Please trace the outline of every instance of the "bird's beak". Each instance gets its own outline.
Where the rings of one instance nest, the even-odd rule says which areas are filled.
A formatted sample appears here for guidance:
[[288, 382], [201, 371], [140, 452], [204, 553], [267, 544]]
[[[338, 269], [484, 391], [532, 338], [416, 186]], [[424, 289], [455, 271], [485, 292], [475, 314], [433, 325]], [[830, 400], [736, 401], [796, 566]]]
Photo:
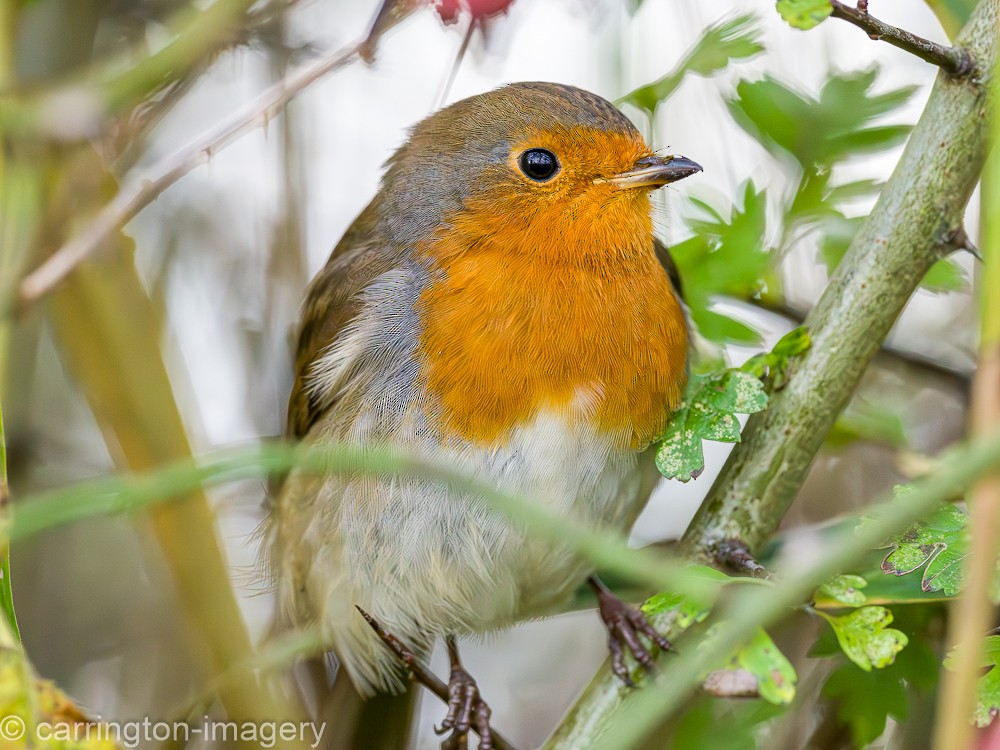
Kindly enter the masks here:
[[701, 166], [693, 161], [682, 156], [670, 155], [666, 156], [649, 156], [639, 159], [631, 170], [616, 175], [599, 181], [609, 183], [620, 189], [649, 188], [658, 188], [670, 183], [680, 180], [703, 170]]

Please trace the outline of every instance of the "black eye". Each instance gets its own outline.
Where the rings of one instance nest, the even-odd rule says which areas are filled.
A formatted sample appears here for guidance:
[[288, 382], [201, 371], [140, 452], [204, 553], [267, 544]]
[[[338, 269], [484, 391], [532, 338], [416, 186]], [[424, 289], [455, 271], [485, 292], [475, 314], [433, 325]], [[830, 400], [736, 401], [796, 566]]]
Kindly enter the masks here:
[[535, 181], [540, 182], [546, 181], [555, 175], [559, 168], [559, 164], [555, 154], [545, 149], [535, 148], [526, 151], [520, 156], [519, 163], [521, 169], [526, 176]]

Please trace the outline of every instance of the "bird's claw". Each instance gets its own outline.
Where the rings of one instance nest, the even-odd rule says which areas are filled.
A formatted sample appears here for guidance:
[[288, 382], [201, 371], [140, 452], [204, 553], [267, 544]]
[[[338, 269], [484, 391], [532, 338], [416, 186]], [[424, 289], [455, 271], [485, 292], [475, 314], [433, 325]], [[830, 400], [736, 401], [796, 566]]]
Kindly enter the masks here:
[[468, 734], [471, 728], [480, 736], [479, 750], [494, 750], [494, 744], [490, 724], [491, 710], [481, 697], [477, 683], [461, 664], [458, 657], [457, 648], [451, 638], [447, 642], [451, 664], [451, 668], [448, 687], [448, 710], [445, 718], [440, 727], [435, 727], [435, 732], [440, 735], [450, 731], [451, 733], [442, 743], [441, 750], [465, 750], [468, 746]]
[[600, 614], [608, 632], [608, 644], [612, 662], [612, 670], [628, 687], [636, 687], [625, 661], [625, 649], [629, 651], [641, 667], [649, 674], [655, 674], [655, 665], [653, 656], [642, 640], [643, 635], [665, 652], [673, 647], [666, 638], [656, 631], [640, 610], [624, 602], [612, 593], [595, 575], [589, 581], [597, 596]]
[[382, 641], [408, 669], [416, 682], [424, 686], [447, 703], [448, 707], [446, 716], [440, 727], [435, 727], [435, 732], [440, 735], [450, 731], [451, 733], [441, 744], [442, 750], [467, 750], [469, 729], [480, 735], [479, 750], [514, 750], [513, 746], [498, 734], [494, 735], [490, 726], [491, 709], [482, 699], [476, 682], [461, 664], [457, 644], [452, 636], [445, 638], [451, 664], [449, 682], [447, 686], [423, 665], [403, 642], [384, 629], [374, 617], [356, 604], [357, 609]]

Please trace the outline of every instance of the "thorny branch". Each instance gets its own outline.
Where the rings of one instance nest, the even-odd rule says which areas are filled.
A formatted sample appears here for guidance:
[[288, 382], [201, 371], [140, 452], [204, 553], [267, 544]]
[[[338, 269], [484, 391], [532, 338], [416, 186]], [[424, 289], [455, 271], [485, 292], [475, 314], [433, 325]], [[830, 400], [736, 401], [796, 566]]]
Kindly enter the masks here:
[[113, 233], [119, 230], [171, 185], [246, 133], [265, 124], [302, 90], [328, 73], [346, 65], [358, 54], [359, 45], [353, 45], [347, 49], [325, 56], [264, 92], [260, 97], [221, 125], [179, 151], [160, 160], [142, 174], [129, 180], [120, 190], [112, 201], [106, 205], [80, 233], [58, 249], [40, 266], [24, 278], [20, 286], [19, 301], [22, 306], [27, 306], [52, 290], [78, 265], [101, 246]]
[[855, 8], [836, 0], [830, 0], [833, 9], [832, 16], [849, 22], [865, 31], [871, 39], [884, 41], [917, 56], [926, 61], [936, 65], [955, 77], [963, 77], [971, 75], [976, 68], [975, 60], [967, 50], [960, 47], [947, 47], [915, 35], [902, 29], [885, 23], [869, 14], [867, 0], [860, 0]]
[[131, 179], [121, 188], [115, 198], [102, 209], [79, 234], [58, 249], [44, 262], [22, 280], [19, 291], [19, 303], [22, 308], [36, 301], [54, 288], [77, 266], [172, 184], [248, 132], [264, 125], [279, 113], [289, 102], [310, 85], [334, 71], [344, 67], [358, 57], [370, 60], [379, 36], [405, 17], [414, 7], [403, 0], [385, 0], [370, 31], [360, 42], [323, 56], [271, 87], [228, 120], [177, 152], [160, 160], [142, 174]]

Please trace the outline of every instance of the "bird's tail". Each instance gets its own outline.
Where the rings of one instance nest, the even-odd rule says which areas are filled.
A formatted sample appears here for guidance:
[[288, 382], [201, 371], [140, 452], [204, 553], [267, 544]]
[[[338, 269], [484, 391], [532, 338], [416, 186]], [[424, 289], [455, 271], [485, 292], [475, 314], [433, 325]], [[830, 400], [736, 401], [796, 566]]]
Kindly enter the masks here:
[[351, 682], [345, 670], [340, 669], [331, 688], [326, 677], [327, 665], [315, 658], [307, 665], [311, 680], [314, 701], [308, 701], [315, 708], [315, 716], [320, 726], [324, 725], [321, 746], [315, 750], [407, 750], [414, 745], [411, 735], [418, 694], [415, 684], [409, 684], [404, 692], [396, 695], [380, 694], [367, 698], [361, 696]]

